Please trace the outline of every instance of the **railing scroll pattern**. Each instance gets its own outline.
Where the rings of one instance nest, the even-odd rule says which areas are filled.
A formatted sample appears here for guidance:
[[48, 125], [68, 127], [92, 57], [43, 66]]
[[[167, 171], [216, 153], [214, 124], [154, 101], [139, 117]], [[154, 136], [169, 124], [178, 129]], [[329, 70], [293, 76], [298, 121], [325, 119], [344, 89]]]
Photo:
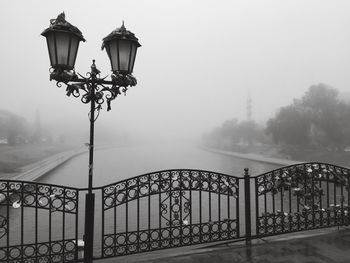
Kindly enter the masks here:
[[[26, 262], [74, 262], [78, 260], [78, 246], [77, 217], [79, 198], [77, 189], [53, 185], [32, 182], [0, 180], [0, 262], [9, 262], [13, 263]], [[69, 227], [73, 232], [67, 230]]]
[[305, 163], [281, 168], [255, 177], [256, 209], [256, 233], [258, 237], [312, 229], [344, 225], [349, 225], [350, 205], [350, 169], [329, 164], [319, 163]]
[[162, 249], [239, 238], [239, 178], [227, 175], [212, 172], [195, 170], [168, 170], [148, 174], [133, 178], [102, 188], [103, 204], [103, 224], [102, 257], [111, 257]]

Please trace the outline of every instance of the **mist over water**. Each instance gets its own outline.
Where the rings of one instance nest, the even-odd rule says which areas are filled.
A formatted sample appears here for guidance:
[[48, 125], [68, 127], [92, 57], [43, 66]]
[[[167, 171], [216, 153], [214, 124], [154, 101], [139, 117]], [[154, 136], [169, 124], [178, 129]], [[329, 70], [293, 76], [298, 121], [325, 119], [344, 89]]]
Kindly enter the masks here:
[[301, 97], [310, 85], [325, 83], [336, 88], [342, 93], [349, 92], [350, 81], [348, 71], [350, 67], [350, 34], [348, 29], [350, 4], [346, 1], [290, 1], [223, 1], [219, 4], [215, 1], [142, 1], [130, 1], [126, 2], [104, 1], [100, 6], [92, 1], [37, 1], [9, 1], [2, 5], [3, 14], [0, 19], [2, 39], [0, 53], [2, 60], [1, 109], [7, 110], [25, 118], [30, 123], [35, 123], [37, 110], [42, 124], [55, 139], [65, 134], [67, 140], [83, 142], [88, 138], [88, 106], [81, 103], [79, 99], [65, 97], [65, 87], [57, 88], [54, 81], [49, 81], [49, 58], [45, 40], [40, 34], [59, 13], [65, 11], [67, 20], [81, 30], [87, 42], [80, 44], [75, 70], [85, 76], [94, 58], [103, 76], [110, 74], [110, 64], [106, 53], [100, 50], [102, 39], [124, 21], [127, 28], [134, 32], [142, 45], [137, 54], [134, 71], [139, 85], [129, 89], [128, 96], [119, 96], [112, 104], [112, 111], [107, 113], [104, 107], [96, 126], [96, 136], [118, 140], [112, 133], [128, 134], [135, 139], [154, 138], [172, 140], [195, 139], [231, 118], [246, 119], [247, 113], [246, 101], [249, 93], [252, 99], [252, 118], [259, 123], [265, 123], [268, 118], [273, 117], [278, 108], [292, 102], [293, 98]]
[[[241, 177], [243, 176], [244, 168], [249, 167], [251, 175], [256, 175], [277, 168], [277, 165], [271, 165], [232, 157], [208, 152], [203, 150], [192, 144], [169, 144], [147, 145], [147, 144], [130, 147], [119, 147], [96, 151], [95, 157], [94, 182], [94, 186], [101, 186], [121, 180], [147, 173], [163, 170], [172, 169], [195, 169], [212, 171]], [[63, 165], [59, 167], [48, 175], [41, 179], [42, 182], [48, 182], [56, 184], [61, 184], [67, 182], [72, 186], [77, 187], [86, 187], [87, 183], [88, 169], [88, 156], [85, 154], [75, 158]]]

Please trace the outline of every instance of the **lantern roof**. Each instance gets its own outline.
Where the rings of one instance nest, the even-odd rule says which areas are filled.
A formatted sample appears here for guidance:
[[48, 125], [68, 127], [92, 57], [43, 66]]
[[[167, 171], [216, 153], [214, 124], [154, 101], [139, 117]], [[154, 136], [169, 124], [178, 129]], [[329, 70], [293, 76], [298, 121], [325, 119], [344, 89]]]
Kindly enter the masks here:
[[56, 19], [51, 19], [50, 22], [50, 27], [44, 30], [41, 35], [45, 36], [51, 31], [68, 31], [72, 33], [77, 36], [80, 40], [85, 42], [85, 40], [83, 36], [81, 31], [76, 27], [71, 24], [65, 20], [65, 14], [63, 11], [62, 13], [58, 15]]
[[138, 47], [142, 46], [139, 44], [137, 36], [136, 38], [134, 34], [135, 33], [133, 33], [125, 28], [124, 24], [124, 20], [121, 27], [114, 30], [108, 35], [104, 38], [103, 39], [102, 50], [103, 50], [105, 46], [105, 42], [107, 42], [113, 39], [125, 39], [130, 40], [136, 42]]

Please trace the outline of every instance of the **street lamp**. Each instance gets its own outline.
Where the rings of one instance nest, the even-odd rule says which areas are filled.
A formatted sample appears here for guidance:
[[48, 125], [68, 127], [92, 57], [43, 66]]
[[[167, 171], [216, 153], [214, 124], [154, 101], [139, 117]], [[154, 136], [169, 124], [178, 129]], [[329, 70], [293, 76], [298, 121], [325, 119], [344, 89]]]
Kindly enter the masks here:
[[111, 63], [112, 71], [110, 82], [100, 77], [100, 72], [97, 68], [94, 59], [91, 67], [91, 71], [87, 73], [87, 77], [77, 74], [74, 69], [75, 62], [80, 42], [85, 40], [80, 30], [66, 21], [64, 12], [55, 19], [51, 19], [49, 28], [45, 29], [42, 35], [46, 38], [51, 67], [50, 74], [50, 80], [55, 80], [58, 87], [65, 83], [67, 96], [81, 97], [81, 101], [86, 104], [90, 103], [90, 112], [89, 116], [90, 122], [89, 164], [88, 191], [86, 195], [85, 221], [84, 240], [84, 262], [92, 262], [93, 254], [94, 209], [95, 197], [92, 192], [93, 184], [93, 164], [94, 142], [94, 123], [99, 114], [95, 117], [95, 112], [99, 112], [106, 101], [108, 112], [111, 108], [111, 101], [123, 92], [126, 94], [127, 88], [136, 85], [137, 81], [132, 75], [137, 49], [141, 46], [134, 34], [126, 29], [123, 22], [122, 26], [113, 31], [103, 39], [102, 49], [106, 49], [108, 55]]

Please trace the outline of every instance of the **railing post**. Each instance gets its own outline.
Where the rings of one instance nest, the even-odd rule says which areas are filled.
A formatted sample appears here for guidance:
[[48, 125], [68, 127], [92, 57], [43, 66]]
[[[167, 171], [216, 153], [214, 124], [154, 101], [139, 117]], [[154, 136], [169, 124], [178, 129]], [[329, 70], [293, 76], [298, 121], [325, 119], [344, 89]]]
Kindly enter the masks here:
[[245, 218], [246, 240], [246, 244], [249, 245], [251, 244], [251, 206], [250, 183], [250, 179], [249, 170], [250, 169], [246, 168], [244, 170], [244, 175], [245, 195]]
[[85, 212], [85, 224], [84, 229], [85, 227], [84, 236], [84, 263], [92, 263], [93, 257], [93, 250], [94, 228], [94, 221], [95, 199], [95, 194], [93, 193], [87, 193], [85, 203], [86, 201]]

